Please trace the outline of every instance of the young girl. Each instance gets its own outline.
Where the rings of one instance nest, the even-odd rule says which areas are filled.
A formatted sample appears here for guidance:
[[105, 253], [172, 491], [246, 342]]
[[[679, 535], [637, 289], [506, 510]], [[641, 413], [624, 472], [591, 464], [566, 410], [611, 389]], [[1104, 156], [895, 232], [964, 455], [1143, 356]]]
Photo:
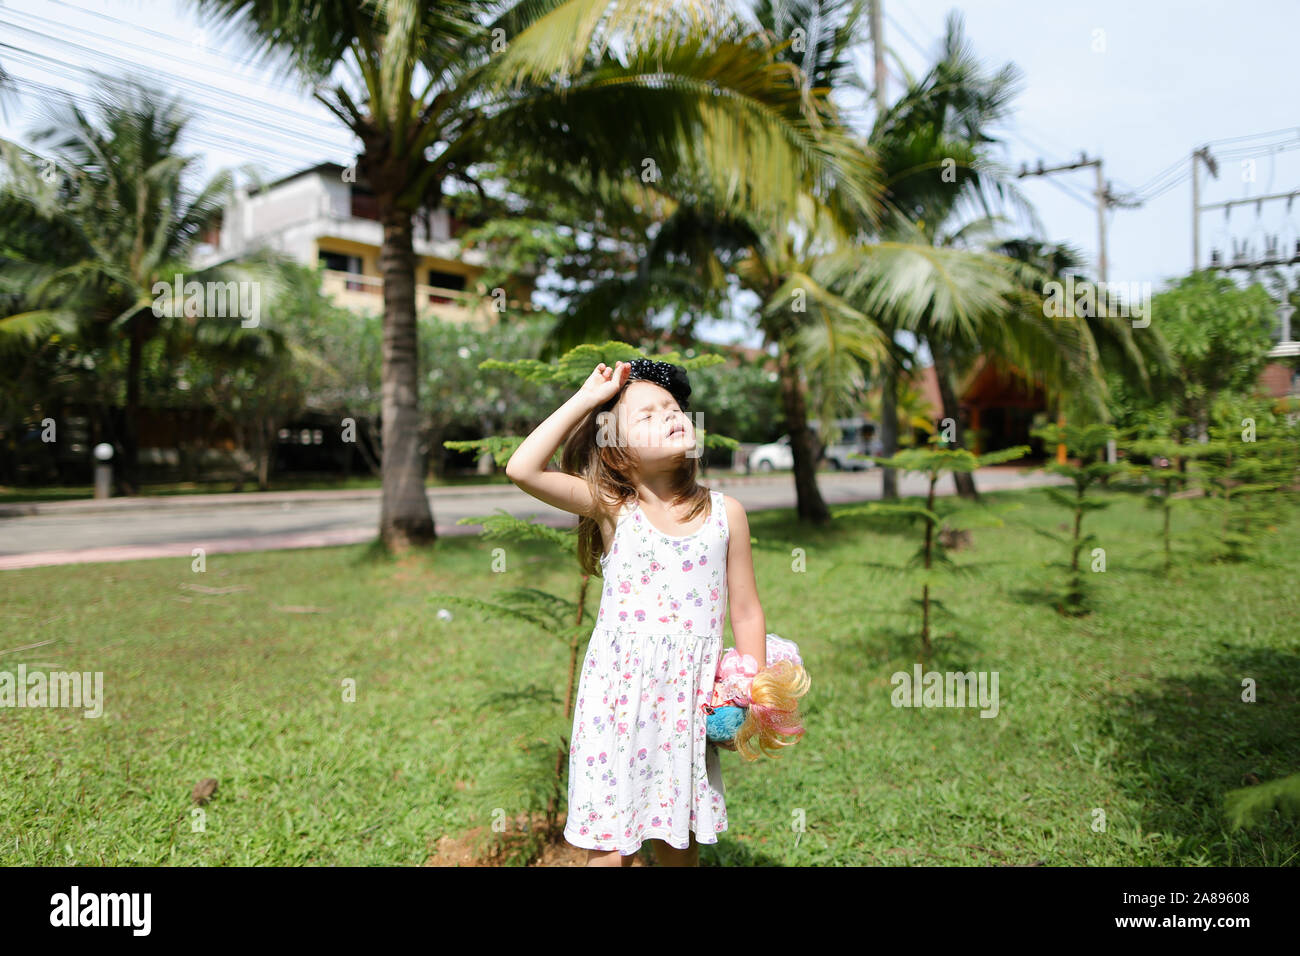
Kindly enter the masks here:
[[[697, 484], [696, 434], [686, 410], [691, 389], [683, 367], [639, 358], [610, 368], [600, 363], [580, 389], [524, 440], [509, 461], [505, 472], [516, 485], [544, 502], [579, 515], [579, 559], [585, 572], [603, 578], [602, 598], [580, 676], [570, 749], [566, 840], [589, 851], [587, 865], [630, 865], [644, 840], [651, 840], [659, 865], [698, 866], [698, 843], [714, 843], [728, 825], [717, 745], [707, 741], [704, 711], [714, 688], [728, 603], [737, 651], [767, 661], [765, 617], [758, 601], [746, 513], [735, 499]], [[562, 472], [544, 470], [562, 440]]]

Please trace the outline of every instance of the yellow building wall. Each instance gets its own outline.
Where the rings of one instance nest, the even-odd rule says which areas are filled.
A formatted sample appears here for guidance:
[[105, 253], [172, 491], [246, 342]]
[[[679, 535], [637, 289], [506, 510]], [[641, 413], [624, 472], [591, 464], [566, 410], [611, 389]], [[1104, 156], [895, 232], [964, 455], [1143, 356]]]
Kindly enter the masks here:
[[[325, 252], [358, 257], [361, 262], [363, 275], [382, 279], [379, 263], [380, 250], [373, 246], [348, 240], [333, 238], [323, 238], [316, 242], [316, 254], [318, 261], [320, 253]], [[466, 292], [474, 292], [474, 279], [485, 270], [458, 261], [425, 256], [416, 256], [416, 285], [427, 285], [429, 269], [466, 276]]]

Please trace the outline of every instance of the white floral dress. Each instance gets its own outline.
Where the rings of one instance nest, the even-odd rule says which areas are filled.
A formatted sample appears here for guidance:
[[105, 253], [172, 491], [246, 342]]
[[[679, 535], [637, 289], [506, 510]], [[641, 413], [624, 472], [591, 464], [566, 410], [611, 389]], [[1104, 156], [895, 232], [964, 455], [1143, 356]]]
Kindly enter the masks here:
[[706, 715], [701, 708], [712, 692], [721, 650], [727, 601], [726, 563], [729, 529], [722, 492], [710, 491], [711, 511], [704, 525], [692, 534], [672, 537], [653, 527], [637, 504], [624, 505], [610, 549], [602, 557], [603, 591], [597, 619], [582, 666], [570, 746], [566, 840], [576, 846], [633, 855], [645, 839], [661, 839], [677, 849], [687, 849], [691, 830], [699, 844], [716, 844], [716, 834], [728, 828], [718, 749], [706, 737]]

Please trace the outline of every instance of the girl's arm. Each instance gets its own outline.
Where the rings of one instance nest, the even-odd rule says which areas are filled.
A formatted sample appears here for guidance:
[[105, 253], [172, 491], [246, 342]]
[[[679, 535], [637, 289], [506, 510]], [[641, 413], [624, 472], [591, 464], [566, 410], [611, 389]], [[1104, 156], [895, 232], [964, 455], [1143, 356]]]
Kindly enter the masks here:
[[581, 388], [532, 432], [517, 448], [507, 463], [505, 470], [507, 477], [521, 489], [550, 505], [572, 513], [594, 517], [595, 504], [585, 479], [561, 472], [545, 470], [553, 455], [573, 428], [594, 409], [618, 393], [630, 371], [629, 363], [619, 362], [614, 369], [600, 363]]
[[723, 495], [729, 526], [729, 540], [727, 554], [727, 585], [731, 624], [738, 653], [751, 655], [761, 671], [767, 666], [765, 617], [757, 593], [748, 522], [743, 506], [732, 497]]

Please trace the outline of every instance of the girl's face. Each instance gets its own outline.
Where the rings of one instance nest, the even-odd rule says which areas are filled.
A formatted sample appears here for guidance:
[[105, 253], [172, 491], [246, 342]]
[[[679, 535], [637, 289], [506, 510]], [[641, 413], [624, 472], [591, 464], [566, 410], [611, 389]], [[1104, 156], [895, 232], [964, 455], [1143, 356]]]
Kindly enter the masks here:
[[627, 386], [617, 408], [620, 419], [620, 432], [629, 447], [635, 449], [640, 460], [646, 463], [676, 458], [694, 447], [696, 438], [693, 423], [670, 392], [653, 382], [636, 381]]

